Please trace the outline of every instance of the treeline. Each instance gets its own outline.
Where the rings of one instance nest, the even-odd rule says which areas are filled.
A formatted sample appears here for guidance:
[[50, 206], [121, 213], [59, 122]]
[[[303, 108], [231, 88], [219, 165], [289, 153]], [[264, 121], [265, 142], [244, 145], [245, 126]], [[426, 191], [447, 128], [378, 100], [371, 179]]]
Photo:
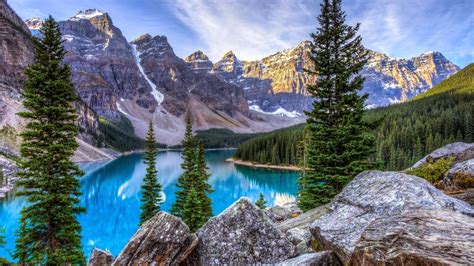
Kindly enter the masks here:
[[267, 164], [284, 165], [298, 165], [298, 145], [303, 137], [304, 124], [298, 125], [283, 129], [276, 130], [266, 134], [260, 135], [239, 145], [235, 157], [245, 161], [249, 161]]
[[203, 144], [205, 148], [209, 149], [218, 148], [236, 148], [240, 144], [244, 142], [261, 134], [262, 133], [236, 133], [228, 129], [218, 128], [212, 128], [212, 129], [196, 131], [196, 138], [200, 140]]
[[[376, 154], [375, 158], [383, 162], [384, 170], [400, 170], [409, 167], [415, 162], [433, 150], [447, 144], [458, 141], [469, 142], [474, 142], [474, 80], [474, 64], [471, 64], [445, 81], [439, 84], [424, 94], [417, 97], [412, 101], [383, 108], [369, 110], [366, 115], [367, 121], [378, 121], [378, 125], [375, 130], [376, 138]], [[267, 164], [285, 164], [298, 165], [298, 144], [303, 138], [303, 125], [298, 126], [272, 132], [252, 139], [240, 145], [237, 150], [236, 157], [243, 160]]]

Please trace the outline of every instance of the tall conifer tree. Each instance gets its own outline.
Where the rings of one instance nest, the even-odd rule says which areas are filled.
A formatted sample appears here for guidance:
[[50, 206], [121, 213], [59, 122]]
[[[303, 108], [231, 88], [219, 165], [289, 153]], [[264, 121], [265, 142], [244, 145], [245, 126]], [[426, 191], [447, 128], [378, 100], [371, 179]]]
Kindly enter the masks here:
[[210, 175], [208, 172], [208, 168], [206, 164], [205, 157], [205, 151], [203, 143], [200, 141], [198, 141], [197, 146], [197, 150], [196, 167], [198, 179], [197, 182], [197, 191], [201, 204], [201, 210], [203, 218], [203, 222], [200, 226], [204, 224], [208, 219], [212, 217], [212, 202], [208, 194], [214, 191], [208, 182]]
[[20, 166], [22, 170], [19, 174], [20, 179], [18, 184], [24, 188], [19, 194], [25, 196], [30, 204], [21, 211], [20, 227], [17, 233], [16, 249], [14, 255], [21, 263], [32, 264], [62, 265], [69, 264], [83, 264], [85, 260], [81, 244], [81, 226], [75, 217], [85, 210], [79, 207], [80, 186], [77, 177], [83, 175], [77, 165], [69, 160], [78, 146], [75, 138], [77, 134], [76, 111], [73, 104], [77, 97], [70, 80], [70, 68], [61, 62], [65, 54], [58, 25], [51, 16], [45, 21], [40, 31], [42, 37], [33, 39], [35, 50], [35, 63], [29, 66], [26, 71], [27, 80], [23, 92], [25, 112], [19, 113], [20, 116], [27, 119], [28, 123], [25, 130], [22, 134], [22, 143], [20, 149], [22, 159]]
[[176, 193], [176, 200], [173, 204], [171, 209], [171, 213], [176, 216], [182, 217], [182, 212], [186, 198], [192, 186], [193, 182], [196, 178], [195, 163], [196, 153], [195, 144], [195, 140], [192, 131], [192, 126], [191, 121], [188, 116], [186, 119], [186, 125], [185, 134], [183, 139], [181, 143], [183, 148], [182, 152], [182, 156], [183, 162], [181, 165], [181, 167], [184, 171], [182, 175], [178, 178], [178, 182], [177, 186], [179, 190]]
[[359, 23], [354, 27], [345, 24], [345, 14], [341, 8], [341, 0], [324, 0], [321, 6], [321, 13], [318, 18], [319, 26], [316, 33], [311, 34], [312, 40], [310, 57], [314, 65], [314, 70], [308, 70], [318, 76], [316, 84], [308, 86], [308, 91], [315, 100], [312, 107], [312, 111], [306, 113], [308, 117], [307, 121], [309, 133], [309, 141], [306, 149], [307, 166], [305, 175], [300, 177], [299, 205], [301, 209], [307, 210], [328, 202], [337, 193], [357, 174], [375, 166], [367, 160], [374, 152], [374, 138], [370, 133], [369, 125], [363, 121], [364, 105], [367, 95], [357, 95], [363, 85], [364, 79], [358, 74], [366, 62], [367, 52], [361, 44], [362, 39], [357, 34]]
[[144, 156], [144, 162], [147, 166], [146, 172], [147, 172], [142, 185], [141, 212], [140, 217], [140, 225], [147, 221], [160, 211], [160, 205], [162, 201], [161, 191], [162, 193], [162, 187], [158, 180], [158, 172], [156, 168], [157, 148], [157, 144], [155, 138], [152, 121], [150, 121], [148, 130], [146, 138], [146, 142], [147, 150]]

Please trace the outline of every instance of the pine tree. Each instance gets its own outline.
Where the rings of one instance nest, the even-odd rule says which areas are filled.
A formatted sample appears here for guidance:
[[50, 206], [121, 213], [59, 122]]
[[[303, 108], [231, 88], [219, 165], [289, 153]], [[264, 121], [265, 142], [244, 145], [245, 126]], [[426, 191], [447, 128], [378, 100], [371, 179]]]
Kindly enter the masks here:
[[311, 34], [312, 40], [310, 57], [314, 65], [314, 70], [307, 71], [318, 76], [316, 84], [308, 86], [307, 91], [315, 98], [311, 112], [306, 112], [309, 135], [309, 141], [307, 149], [307, 165], [306, 174], [300, 177], [299, 205], [302, 210], [307, 210], [328, 202], [335, 195], [357, 174], [375, 166], [367, 160], [375, 151], [374, 143], [376, 139], [370, 133], [370, 125], [363, 120], [364, 105], [367, 95], [357, 95], [363, 85], [364, 79], [358, 74], [366, 62], [367, 54], [361, 43], [361, 37], [356, 35], [359, 28], [359, 23], [354, 27], [345, 24], [345, 14], [341, 9], [341, 0], [324, 0], [321, 6], [321, 13], [318, 18], [319, 24], [316, 34]]
[[182, 212], [182, 217], [183, 221], [189, 228], [191, 232], [196, 232], [208, 219], [204, 217], [202, 212], [198, 211], [201, 207], [202, 202], [200, 200], [199, 194], [195, 188], [191, 188], [184, 202]]
[[[192, 127], [191, 120], [187, 117], [186, 124], [186, 129], [184, 138], [182, 142], [183, 150], [182, 154], [183, 162], [181, 166], [184, 172], [178, 179], [177, 187], [181, 190], [176, 192], [176, 200], [172, 207], [171, 212], [175, 215], [182, 218], [185, 223], [191, 228], [199, 229], [212, 215], [212, 202], [208, 195], [213, 191], [211, 186], [208, 183], [209, 175], [207, 171], [208, 169], [206, 165], [204, 147], [202, 142], [196, 140], [192, 133]], [[197, 203], [193, 202], [197, 199]]]
[[208, 194], [214, 191], [208, 182], [210, 175], [208, 172], [208, 168], [205, 161], [205, 152], [203, 143], [200, 140], [198, 143], [198, 148], [196, 162], [198, 181], [197, 187], [197, 191], [201, 204], [201, 210], [204, 222], [199, 226], [202, 226], [208, 219], [212, 217], [212, 202]]
[[45, 21], [41, 31], [41, 39], [34, 38], [35, 54], [35, 63], [29, 66], [26, 71], [27, 80], [23, 89], [24, 105], [27, 111], [18, 114], [29, 121], [22, 135], [22, 141], [20, 149], [22, 160], [19, 167], [23, 170], [18, 174], [20, 178], [18, 185], [24, 188], [19, 194], [25, 196], [30, 204], [21, 211], [20, 227], [17, 233], [16, 249], [14, 255], [21, 263], [32, 264], [62, 265], [69, 264], [83, 264], [85, 260], [81, 244], [81, 226], [75, 217], [85, 210], [79, 207], [80, 186], [77, 177], [83, 175], [77, 165], [69, 160], [78, 146], [76, 141], [77, 129], [76, 121], [77, 117], [73, 104], [77, 97], [70, 80], [70, 68], [61, 62], [66, 52], [62, 46], [61, 35], [58, 25], [51, 16]]
[[196, 156], [195, 141], [192, 131], [192, 126], [191, 121], [188, 116], [186, 119], [186, 125], [185, 134], [181, 144], [183, 148], [182, 155], [183, 162], [181, 165], [181, 167], [184, 171], [182, 175], [178, 178], [178, 182], [177, 186], [179, 190], [176, 193], [176, 200], [173, 204], [171, 209], [171, 213], [176, 216], [182, 218], [182, 212], [186, 197], [192, 187], [194, 179], [196, 181], [195, 160]]
[[143, 194], [141, 199], [142, 205], [141, 204], [140, 225], [141, 225], [145, 222], [151, 218], [160, 211], [160, 205], [162, 201], [162, 197], [161, 195], [162, 189], [161, 185], [158, 180], [157, 175], [158, 173], [155, 165], [157, 156], [157, 145], [154, 134], [153, 125], [151, 120], [149, 124], [149, 129], [147, 134], [146, 139], [147, 150], [144, 156], [144, 162], [147, 166], [147, 171], [142, 188]]
[[261, 209], [265, 209], [267, 208], [266, 203], [267, 205], [267, 202], [264, 197], [264, 194], [262, 193], [259, 194], [259, 198], [255, 203], [255, 205]]

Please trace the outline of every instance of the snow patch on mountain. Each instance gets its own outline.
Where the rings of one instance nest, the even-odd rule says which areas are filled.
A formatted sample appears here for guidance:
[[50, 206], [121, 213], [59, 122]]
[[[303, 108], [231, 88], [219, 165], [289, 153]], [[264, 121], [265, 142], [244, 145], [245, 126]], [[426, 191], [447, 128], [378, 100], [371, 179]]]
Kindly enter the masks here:
[[156, 84], [155, 84], [149, 79], [145, 73], [143, 68], [141, 64], [140, 54], [141, 53], [137, 51], [136, 46], [135, 44], [131, 44], [131, 46], [133, 53], [135, 57], [136, 63], [141, 73], [151, 87], [152, 88], [152, 92], [151, 92], [156, 101], [160, 104], [162, 103], [164, 99], [164, 95], [157, 90]]
[[253, 105], [249, 106], [249, 109], [254, 111], [266, 114], [281, 116], [284, 116], [292, 118], [299, 117], [303, 115], [295, 111], [290, 112], [285, 109], [281, 107], [280, 107], [276, 110], [273, 112], [266, 112], [261, 109], [260, 106], [256, 105]]
[[77, 21], [83, 19], [90, 19], [95, 17], [104, 15], [105, 13], [102, 12], [96, 9], [88, 9], [84, 11], [79, 11], [75, 16], [70, 18], [70, 20]]

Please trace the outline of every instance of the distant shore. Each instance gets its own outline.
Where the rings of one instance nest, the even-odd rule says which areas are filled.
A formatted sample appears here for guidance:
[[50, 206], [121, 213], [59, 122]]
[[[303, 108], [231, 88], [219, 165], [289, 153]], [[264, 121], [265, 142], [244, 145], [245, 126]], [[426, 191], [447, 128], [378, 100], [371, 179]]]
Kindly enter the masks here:
[[236, 165], [238, 165], [256, 168], [272, 169], [277, 170], [281, 170], [298, 171], [301, 169], [300, 168], [296, 166], [282, 165], [278, 165], [262, 164], [245, 161], [233, 158], [230, 158], [226, 160], [226, 162], [233, 163]]

